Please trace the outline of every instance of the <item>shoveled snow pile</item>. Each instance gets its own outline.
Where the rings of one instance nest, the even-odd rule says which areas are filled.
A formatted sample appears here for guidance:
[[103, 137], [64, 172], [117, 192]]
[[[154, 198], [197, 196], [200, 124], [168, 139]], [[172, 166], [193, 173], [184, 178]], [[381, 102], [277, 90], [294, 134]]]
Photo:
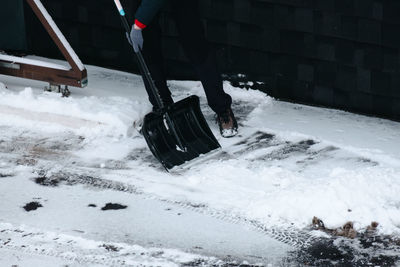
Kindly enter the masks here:
[[[164, 171], [151, 156], [142, 137], [131, 126], [150, 110], [141, 82], [141, 78], [135, 75], [88, 66], [90, 86], [86, 89], [73, 89], [71, 98], [62, 98], [57, 94], [44, 92], [38, 89], [25, 88], [12, 79], [0, 76], [4, 83], [16, 85], [6, 89], [2, 84], [0, 91], [0, 124], [36, 132], [53, 132], [62, 136], [66, 133], [83, 136], [86, 140], [81, 148], [73, 152], [74, 156], [86, 166], [98, 166], [97, 174], [112, 180], [134, 185], [144, 192], [167, 200], [199, 204], [234, 215], [256, 220], [271, 226], [292, 226], [303, 228], [309, 225], [313, 216], [321, 218], [328, 227], [338, 227], [347, 221], [354, 221], [356, 229], [362, 229], [374, 221], [380, 222], [380, 232], [388, 234], [400, 234], [400, 123], [338, 111], [280, 102], [268, 97], [261, 92], [234, 88], [225, 82], [225, 89], [235, 100], [234, 108], [240, 121], [240, 136], [230, 139], [220, 139], [211, 111], [206, 105], [204, 94], [200, 82], [170, 81], [175, 100], [181, 99], [193, 93], [200, 95], [204, 112], [222, 146], [223, 153], [211, 160], [206, 160], [170, 174]], [[114, 170], [107, 168], [107, 163], [116, 161], [123, 162], [124, 168]], [[51, 119], [32, 119], [28, 114], [38, 114]]]
[[138, 120], [143, 115], [147, 105], [142, 105], [137, 101], [121, 97], [98, 98], [100, 97], [67, 98], [61, 99], [59, 95], [48, 92], [43, 92], [35, 95], [31, 87], [27, 87], [19, 92], [8, 90], [4, 86], [0, 85], [0, 111], [2, 115], [0, 119], [1, 124], [13, 126], [26, 126], [30, 125], [32, 128], [40, 126], [40, 129], [57, 132], [58, 131], [73, 130], [76, 134], [93, 135], [101, 135], [126, 136], [131, 125], [134, 120]]

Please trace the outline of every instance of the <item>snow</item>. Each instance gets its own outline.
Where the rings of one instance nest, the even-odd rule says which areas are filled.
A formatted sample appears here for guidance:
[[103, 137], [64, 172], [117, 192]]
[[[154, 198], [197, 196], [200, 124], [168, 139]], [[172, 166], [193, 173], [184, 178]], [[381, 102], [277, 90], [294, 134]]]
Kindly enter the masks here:
[[[47, 187], [36, 185], [30, 180], [36, 177], [26, 166], [14, 170], [18, 175], [1, 181], [3, 192], [0, 196], [0, 241], [13, 240], [5, 248], [15, 251], [20, 245], [26, 245], [28, 255], [44, 249], [44, 255], [55, 255], [64, 259], [65, 253], [76, 253], [70, 256], [77, 257], [80, 262], [92, 262], [100, 255], [104, 256], [106, 267], [111, 265], [106, 263], [114, 258], [123, 261], [131, 260], [146, 261], [163, 259], [164, 263], [174, 266], [176, 262], [188, 262], [198, 259], [215, 262], [215, 260], [200, 255], [250, 255], [283, 257], [289, 248], [262, 234], [250, 230], [243, 226], [232, 224], [168, 203], [150, 199], [144, 199], [139, 195], [103, 190], [89, 190], [83, 186], [73, 187]], [[116, 211], [102, 211], [101, 208], [109, 201], [126, 205], [127, 209]], [[31, 201], [39, 201], [43, 207], [27, 213], [20, 207]], [[103, 244], [121, 248], [115, 253], [107, 254], [101, 249]], [[2, 242], [0, 242], [0, 256], [2, 253]], [[96, 207], [87, 207], [93, 203]], [[143, 253], [144, 257], [137, 257]], [[160, 242], [163, 246], [159, 247]]]
[[[104, 135], [110, 134], [114, 136], [127, 135], [128, 130], [131, 126], [132, 120], [139, 119], [147, 106], [139, 104], [135, 101], [120, 97], [101, 98], [95, 97], [86, 97], [78, 99], [71, 98], [60, 101], [59, 96], [51, 93], [45, 93], [38, 95], [33, 94], [32, 88], [28, 87], [17, 93], [7, 90], [3, 88], [0, 92], [0, 109], [9, 115], [21, 113], [28, 114], [22, 116], [28, 119], [21, 122], [13, 116], [11, 119], [4, 115], [0, 120], [7, 125], [15, 125], [16, 122], [22, 125], [33, 122], [42, 124], [40, 117], [45, 125], [53, 115], [54, 118], [48, 126], [53, 131], [64, 131], [64, 127], [54, 127], [53, 123], [62, 125], [68, 128], [75, 128], [76, 134], [84, 134], [86, 131], [86, 135], [97, 134], [98, 131], [102, 131]], [[98, 129], [92, 129], [98, 124]], [[99, 101], [103, 103], [98, 106]]]
[[[177, 169], [168, 174], [151, 155], [144, 140], [132, 125], [151, 110], [140, 77], [132, 74], [88, 66], [90, 85], [85, 89], [72, 88], [72, 97], [63, 99], [57, 94], [42, 91], [43, 83], [0, 76], [0, 81], [8, 85], [0, 84], [0, 127], [4, 128], [1, 138], [19, 143], [27, 151], [53, 151], [42, 142], [32, 148], [22, 140], [30, 138], [33, 144], [42, 138], [51, 142], [68, 143], [65, 156], [57, 149], [58, 156], [46, 156], [46, 160], [34, 166], [21, 168], [14, 165], [4, 155], [0, 158], [5, 165], [0, 168], [0, 173], [10, 173], [24, 177], [36, 169], [44, 168], [49, 174], [56, 174], [61, 171], [83, 175], [89, 175], [136, 187], [143, 195], [168, 203], [190, 203], [203, 206], [231, 217], [257, 221], [271, 228], [286, 228], [293, 227], [300, 230], [310, 225], [313, 216], [320, 217], [328, 228], [341, 227], [346, 221], [353, 221], [357, 230], [362, 230], [373, 221], [378, 221], [380, 234], [400, 235], [400, 182], [400, 123], [341, 111], [280, 102], [258, 91], [238, 89], [225, 82], [224, 87], [237, 103], [233, 106], [240, 123], [239, 136], [229, 139], [222, 139], [219, 135], [212, 111], [207, 106], [201, 83], [192, 81], [169, 81], [175, 101], [194, 93], [200, 96], [205, 116], [223, 149], [209, 159], [204, 157], [186, 169]], [[12, 219], [13, 226], [23, 222], [34, 223], [23, 216]], [[85, 199], [85, 189], [74, 187], [68, 190], [80, 194], [79, 199]], [[88, 221], [98, 215], [92, 214], [83, 216]], [[2, 221], [7, 222], [11, 221], [3, 216]], [[60, 195], [69, 194], [60, 190]], [[0, 215], [7, 212], [0, 209]]]
[[66, 71], [70, 70], [70, 68], [63, 65], [57, 64], [56, 64], [49, 62], [42, 61], [26, 58], [19, 57], [6, 55], [0, 54], [0, 60], [2, 61], [6, 61], [11, 63], [22, 64], [32, 65], [37, 66], [50, 68], [62, 70], [66, 70]]
[[[0, 263], [7, 264], [13, 264], [18, 262], [20, 266], [32, 266], [32, 264], [36, 264], [48, 266], [69, 266], [77, 261], [85, 266], [103, 266], [111, 264], [116, 267], [118, 263], [127, 266], [180, 266], [181, 264], [193, 262], [200, 259], [211, 261], [218, 264], [217, 260], [210, 258], [203, 258], [198, 255], [186, 253], [178, 250], [172, 249], [146, 248], [136, 245], [132, 245], [121, 243], [106, 243], [63, 234], [57, 234], [50, 232], [39, 232], [34, 229], [25, 226], [17, 228], [9, 224], [0, 224], [0, 229], [12, 240], [8, 244], [8, 250], [16, 250], [25, 244], [23, 239], [28, 235], [32, 236], [31, 241], [34, 245], [34, 250], [41, 251], [42, 256], [30, 257], [29, 261], [20, 258], [7, 256], [0, 259]], [[110, 254], [119, 254], [119, 262], [106, 257]], [[27, 254], [34, 253], [22, 247], [22, 251]], [[47, 256], [53, 256], [53, 258], [47, 259], [43, 259]], [[115, 253], [110, 253], [111, 249]], [[58, 259], [57, 262], [54, 258]]]

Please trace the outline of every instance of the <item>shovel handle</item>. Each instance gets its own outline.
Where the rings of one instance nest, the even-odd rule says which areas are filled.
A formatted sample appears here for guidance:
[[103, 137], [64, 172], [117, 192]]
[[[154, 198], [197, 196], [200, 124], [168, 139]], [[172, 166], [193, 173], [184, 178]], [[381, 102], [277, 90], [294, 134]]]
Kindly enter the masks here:
[[119, 11], [121, 16], [125, 16], [125, 12], [122, 6], [122, 5], [119, 0], [114, 0], [114, 4], [115, 3], [118, 10]]
[[[148, 83], [150, 86], [151, 92], [156, 100], [159, 108], [161, 109], [164, 108], [164, 104], [161, 98], [158, 90], [151, 76], [150, 72], [142, 54], [140, 50], [140, 49], [134, 54], [136, 54], [143, 77]], [[131, 27], [127, 20], [126, 15], [126, 14], [120, 0], [114, 0], [114, 2], [120, 14], [123, 26], [124, 26], [125, 30], [128, 34], [129, 36], [131, 29]]]
[[122, 21], [124, 27], [126, 32], [129, 34], [131, 30], [131, 28], [126, 18], [126, 14], [122, 5], [120, 1], [121, 0], [114, 0], [114, 2], [120, 14]]

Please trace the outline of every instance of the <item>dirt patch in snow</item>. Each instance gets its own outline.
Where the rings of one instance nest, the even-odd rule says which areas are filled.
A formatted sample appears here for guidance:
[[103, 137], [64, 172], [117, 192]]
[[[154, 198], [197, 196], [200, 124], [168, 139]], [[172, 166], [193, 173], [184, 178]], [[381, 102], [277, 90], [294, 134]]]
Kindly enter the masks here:
[[37, 208], [44, 207], [38, 202], [29, 202], [31, 203], [27, 203], [23, 208], [25, 209], [25, 211], [29, 212], [31, 211], [39, 209]]
[[100, 209], [104, 211], [107, 210], [115, 210], [126, 209], [127, 207], [126, 205], [122, 205], [117, 203], [108, 203], [103, 207]]
[[117, 247], [113, 245], [108, 244], [104, 244], [100, 247], [102, 247], [108, 251], [111, 252], [116, 252], [120, 251], [120, 248]]
[[397, 266], [400, 261], [400, 238], [387, 235], [379, 235], [377, 230], [378, 222], [373, 222], [362, 231], [356, 231], [353, 227], [353, 222], [348, 222], [339, 228], [331, 229], [325, 227], [324, 222], [315, 216], [312, 221], [312, 226], [310, 230], [319, 231], [326, 233], [330, 237], [317, 239], [312, 245], [308, 247], [296, 252], [293, 258], [299, 263], [309, 266]]
[[37, 165], [38, 161], [35, 159], [27, 156], [23, 156], [22, 158], [16, 160], [16, 164], [18, 165], [27, 166], [33, 166]]
[[42, 176], [34, 179], [35, 183], [43, 186], [56, 187], [59, 185], [59, 180], [53, 179], [48, 179], [47, 177], [43, 176]]
[[368, 238], [361, 236], [354, 239], [339, 237], [321, 240], [304, 250], [298, 251], [294, 258], [296, 259], [297, 263], [309, 266], [393, 266], [398, 266], [400, 259], [400, 247], [393, 244], [392, 240], [377, 236]]
[[[312, 229], [315, 230], [321, 231], [333, 236], [340, 236], [349, 238], [353, 239], [360, 235], [364, 233], [359, 233], [354, 229], [353, 222], [349, 221], [344, 226], [340, 228], [332, 229], [327, 228], [322, 220], [316, 217], [314, 217], [312, 221]], [[367, 226], [366, 230], [365, 230], [365, 234], [369, 236], [374, 236], [377, 232], [377, 228], [379, 224], [378, 222], [371, 222], [371, 225]]]

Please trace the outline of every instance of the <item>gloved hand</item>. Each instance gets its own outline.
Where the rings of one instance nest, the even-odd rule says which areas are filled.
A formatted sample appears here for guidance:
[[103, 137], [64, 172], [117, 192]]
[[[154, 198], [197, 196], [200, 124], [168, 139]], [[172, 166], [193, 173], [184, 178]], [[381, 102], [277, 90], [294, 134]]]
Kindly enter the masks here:
[[129, 43], [133, 46], [134, 50], [136, 53], [143, 49], [143, 44], [144, 40], [143, 39], [142, 30], [134, 26], [131, 31], [130, 36], [127, 32], [126, 35], [127, 38]]

